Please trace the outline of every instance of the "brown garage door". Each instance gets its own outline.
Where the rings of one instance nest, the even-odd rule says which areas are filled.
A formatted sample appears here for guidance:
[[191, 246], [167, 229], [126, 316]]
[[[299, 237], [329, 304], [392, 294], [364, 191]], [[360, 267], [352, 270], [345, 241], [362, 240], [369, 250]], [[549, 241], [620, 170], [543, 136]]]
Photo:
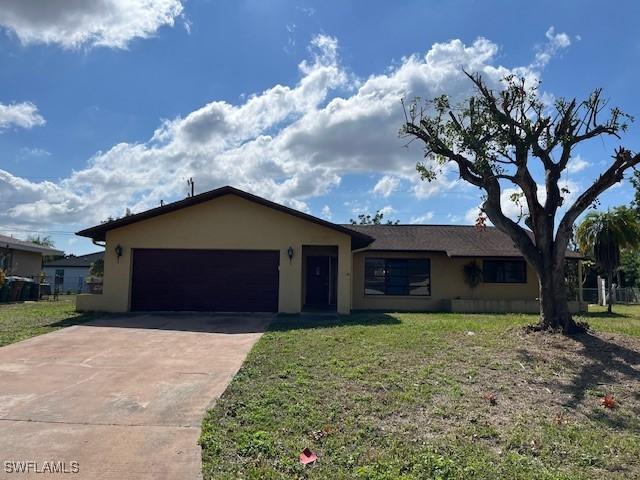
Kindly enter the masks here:
[[133, 253], [132, 298], [132, 311], [239, 311], [276, 312], [278, 307], [278, 285], [279, 251], [201, 250], [142, 249], [135, 249]]

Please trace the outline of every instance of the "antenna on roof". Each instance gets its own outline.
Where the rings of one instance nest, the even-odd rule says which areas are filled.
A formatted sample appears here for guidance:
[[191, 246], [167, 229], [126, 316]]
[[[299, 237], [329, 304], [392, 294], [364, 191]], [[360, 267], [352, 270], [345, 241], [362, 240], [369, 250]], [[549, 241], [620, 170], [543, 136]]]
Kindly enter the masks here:
[[187, 181], [188, 186], [190, 189], [190, 195], [187, 195], [193, 197], [194, 195], [194, 181], [192, 177], [188, 180]]

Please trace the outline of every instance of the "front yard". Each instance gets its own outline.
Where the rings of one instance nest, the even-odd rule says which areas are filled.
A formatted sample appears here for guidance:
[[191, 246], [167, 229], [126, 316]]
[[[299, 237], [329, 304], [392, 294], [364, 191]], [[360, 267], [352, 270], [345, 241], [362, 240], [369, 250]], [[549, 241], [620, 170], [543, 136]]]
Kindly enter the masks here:
[[[204, 419], [202, 437], [204, 478], [427, 479], [543, 479], [640, 478], [640, 307], [616, 306], [613, 317], [598, 308], [587, 317], [595, 333], [571, 338], [541, 334], [525, 334], [522, 327], [534, 321], [534, 316], [518, 315], [402, 314], [355, 314], [340, 321], [327, 318], [281, 317], [261, 339], [223, 396]], [[73, 296], [59, 301], [0, 306], [0, 346], [91, 319], [74, 312]], [[306, 446], [319, 455], [317, 464], [303, 468], [297, 457]], [[615, 409], [605, 408], [602, 403], [605, 394], [613, 394]]]
[[12, 343], [26, 339], [33, 336], [43, 334], [88, 320], [91, 316], [75, 313], [75, 296], [61, 296], [58, 301], [47, 301], [6, 304], [0, 304], [0, 347]]
[[[204, 478], [432, 479], [545, 479], [640, 478], [640, 308], [616, 306], [618, 314], [608, 318], [603, 312], [593, 312], [588, 320], [597, 333], [571, 338], [541, 334], [524, 334], [522, 326], [535, 320], [533, 316], [511, 315], [405, 314], [354, 314], [345, 320], [282, 318], [259, 341], [226, 392], [204, 420], [202, 436]], [[317, 464], [303, 467], [297, 457], [306, 446], [319, 455]], [[601, 404], [605, 393], [614, 395], [615, 408], [609, 410]]]

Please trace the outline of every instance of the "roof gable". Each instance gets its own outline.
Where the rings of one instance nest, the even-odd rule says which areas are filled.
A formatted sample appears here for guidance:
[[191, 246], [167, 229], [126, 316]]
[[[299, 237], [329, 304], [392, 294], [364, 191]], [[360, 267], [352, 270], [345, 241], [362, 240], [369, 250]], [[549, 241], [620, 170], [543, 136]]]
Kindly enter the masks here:
[[229, 186], [225, 186], [217, 189], [142, 212], [98, 225], [78, 232], [77, 235], [87, 237], [97, 241], [104, 241], [108, 231], [189, 207], [213, 200], [226, 195], [235, 195], [250, 201], [279, 211], [345, 234], [352, 237], [352, 248], [361, 248], [371, 243], [374, 239], [366, 234], [313, 216]]

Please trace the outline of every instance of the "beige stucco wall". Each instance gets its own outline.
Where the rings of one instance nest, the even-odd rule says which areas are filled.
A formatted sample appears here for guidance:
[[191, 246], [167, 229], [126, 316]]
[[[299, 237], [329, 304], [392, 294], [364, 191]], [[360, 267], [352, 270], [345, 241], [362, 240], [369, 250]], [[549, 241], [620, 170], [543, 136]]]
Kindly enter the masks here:
[[[109, 231], [106, 238], [104, 285], [102, 295], [83, 295], [78, 297], [77, 309], [82, 310], [97, 310], [124, 312], [130, 309], [132, 250], [136, 248], [221, 249], [280, 250], [279, 295], [279, 311], [283, 313], [296, 313], [302, 310], [302, 245], [329, 245], [338, 247], [338, 288], [337, 309], [339, 313], [349, 313], [351, 304], [351, 237], [334, 230], [264, 206], [234, 195], [227, 195], [210, 201]], [[124, 249], [124, 255], [117, 260], [114, 249], [119, 243]], [[291, 245], [295, 253], [291, 262], [288, 257], [287, 250]]]
[[42, 270], [42, 254], [40, 253], [17, 250], [12, 250], [12, 258], [10, 272], [11, 275], [26, 277], [38, 277]]
[[[362, 251], [354, 253], [353, 266], [353, 309], [360, 310], [434, 311], [451, 310], [451, 299], [460, 298], [472, 298], [492, 300], [535, 300], [538, 295], [537, 277], [533, 269], [527, 264], [527, 284], [501, 284], [482, 283], [473, 289], [465, 282], [463, 266], [474, 259], [470, 258], [449, 258], [445, 253], [418, 253]], [[430, 297], [412, 296], [392, 296], [364, 295], [364, 261], [365, 257], [378, 258], [428, 258], [431, 262], [431, 293]], [[477, 263], [482, 268], [482, 259], [475, 259]]]
[[100, 312], [117, 312], [109, 302], [109, 297], [105, 297], [101, 294], [92, 294], [85, 293], [76, 295], [75, 302], [76, 300], [76, 310], [79, 312], [89, 312], [93, 311]]

